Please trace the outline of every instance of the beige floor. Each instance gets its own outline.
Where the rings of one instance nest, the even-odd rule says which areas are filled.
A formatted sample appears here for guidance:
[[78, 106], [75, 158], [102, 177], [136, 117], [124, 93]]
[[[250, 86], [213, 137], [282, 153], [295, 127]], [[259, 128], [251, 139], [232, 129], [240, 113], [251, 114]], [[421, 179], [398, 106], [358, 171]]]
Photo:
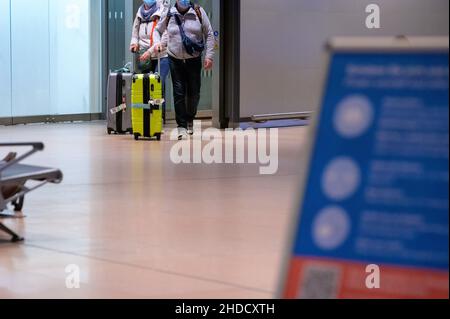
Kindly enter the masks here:
[[[0, 240], [0, 298], [240, 298], [271, 298], [275, 293], [286, 242], [286, 235], [296, 203], [299, 180], [299, 157], [305, 146], [307, 128], [287, 128], [280, 131], [280, 168], [276, 176], [259, 176], [257, 165], [173, 165], [169, 159], [169, 153], [173, 142], [134, 142], [130, 137], [106, 136], [103, 122], [85, 124], [34, 125], [7, 127], [0, 127], [0, 142], [21, 141], [43, 141], [46, 145], [46, 151], [32, 157], [30, 163], [60, 167], [66, 175], [63, 184], [47, 186], [29, 195], [25, 207], [26, 220], [9, 220], [5, 222], [25, 235], [27, 242], [17, 245]], [[81, 268], [81, 289], [70, 290], [65, 287], [65, 266], [75, 264]], [[6, 152], [0, 149], [0, 157]]]

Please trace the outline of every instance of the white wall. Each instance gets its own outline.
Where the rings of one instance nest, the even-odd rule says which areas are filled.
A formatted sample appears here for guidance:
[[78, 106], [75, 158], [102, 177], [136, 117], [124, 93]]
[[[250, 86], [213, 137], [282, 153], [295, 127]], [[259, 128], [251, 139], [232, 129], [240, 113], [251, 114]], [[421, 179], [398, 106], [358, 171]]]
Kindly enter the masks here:
[[50, 40], [49, 44], [50, 50], [50, 96], [52, 111], [48, 114], [69, 114], [90, 113], [90, 77], [91, 73], [90, 56], [91, 51], [90, 40], [90, 12], [91, 0], [50, 0], [50, 11], [49, 18]]
[[2, 15], [0, 22], [0, 64], [2, 68], [0, 75], [0, 117], [20, 117], [24, 116], [101, 113], [100, 80], [101, 61], [100, 48], [100, 0], [0, 0], [0, 11]]
[[0, 117], [11, 117], [11, 86], [10, 79], [11, 75], [10, 58], [10, 21], [9, 17], [10, 7], [10, 2], [1, 0], [0, 3], [0, 12], [1, 16], [0, 23], [0, 64], [1, 68], [0, 77]]
[[29, 0], [12, 0], [11, 5], [11, 42], [12, 52], [11, 56], [12, 78], [12, 112], [14, 117], [43, 114], [50, 114], [50, 76], [49, 72], [50, 66], [49, 27], [49, 0], [41, 0], [37, 1]]
[[[253, 115], [264, 114], [307, 111], [315, 111], [320, 100], [321, 80], [323, 70], [323, 47], [327, 39], [333, 36], [342, 36], [421, 35], [448, 35], [449, 19], [449, 0], [275, 0], [241, 0], [241, 117], [249, 117]], [[382, 27], [379, 31], [366, 29], [365, 24], [366, 15], [365, 8], [369, 3], [378, 3], [381, 7], [381, 19]]]

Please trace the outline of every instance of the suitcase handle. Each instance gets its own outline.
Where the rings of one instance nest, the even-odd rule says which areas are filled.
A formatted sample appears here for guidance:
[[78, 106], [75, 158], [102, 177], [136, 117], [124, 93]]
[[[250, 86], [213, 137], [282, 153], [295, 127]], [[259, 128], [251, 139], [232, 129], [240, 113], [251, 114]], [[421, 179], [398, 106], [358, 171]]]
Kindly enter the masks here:
[[158, 55], [157, 53], [158, 61], [158, 74], [161, 78], [161, 64], [160, 60], [161, 50], [160, 45], [158, 45]]

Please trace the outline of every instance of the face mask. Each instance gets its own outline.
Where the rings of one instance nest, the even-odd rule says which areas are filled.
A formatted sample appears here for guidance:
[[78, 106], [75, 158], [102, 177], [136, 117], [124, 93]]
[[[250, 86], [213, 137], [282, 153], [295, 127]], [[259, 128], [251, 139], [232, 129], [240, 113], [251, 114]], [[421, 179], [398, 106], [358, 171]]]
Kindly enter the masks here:
[[178, 4], [180, 8], [184, 9], [189, 8], [191, 4], [190, 1], [191, 0], [178, 0]]
[[151, 7], [152, 6], [156, 3], [156, 0], [144, 0], [144, 2], [147, 6]]

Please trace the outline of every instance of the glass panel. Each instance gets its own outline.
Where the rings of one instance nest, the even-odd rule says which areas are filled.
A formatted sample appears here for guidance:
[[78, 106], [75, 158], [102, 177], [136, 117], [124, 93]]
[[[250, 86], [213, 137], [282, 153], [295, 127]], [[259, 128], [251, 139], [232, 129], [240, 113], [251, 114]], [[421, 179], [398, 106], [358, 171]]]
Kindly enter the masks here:
[[[212, 85], [213, 75], [212, 71], [208, 71], [202, 70], [202, 78], [201, 99], [199, 105], [199, 110], [212, 110]], [[212, 0], [198, 0], [197, 2], [203, 7], [207, 14], [212, 24], [214, 18], [212, 15], [213, 10], [212, 9]]]
[[48, 0], [15, 0], [11, 2], [11, 20], [12, 72], [12, 114], [14, 117], [50, 114], [49, 73], [49, 32], [48, 15], [49, 5]]
[[[2, 0], [0, 4], [11, 3], [12, 71], [12, 116], [17, 117], [23, 116], [101, 113], [101, 83], [100, 79], [101, 69], [101, 0], [22, 0], [6, 1]], [[0, 52], [7, 50], [4, 46], [7, 42], [2, 40]], [[7, 29], [1, 27], [2, 38]], [[1, 24], [6, 23], [2, 19]], [[1, 97], [5, 94], [1, 91]]]
[[102, 25], [104, 12], [102, 12], [102, 0], [91, 0], [87, 2], [90, 4], [89, 23], [90, 47], [90, 57], [89, 61], [90, 65], [89, 73], [90, 103], [90, 113], [101, 113], [103, 107], [102, 84], [103, 74], [102, 33]]
[[67, 114], [90, 113], [90, 51], [89, 12], [90, 0], [50, 0], [50, 19], [49, 23], [50, 37], [50, 90], [51, 114]]
[[0, 12], [2, 13], [2, 17], [0, 20], [0, 65], [2, 66], [2, 70], [0, 73], [0, 117], [11, 117], [11, 72], [10, 39], [10, 1], [0, 0]]

